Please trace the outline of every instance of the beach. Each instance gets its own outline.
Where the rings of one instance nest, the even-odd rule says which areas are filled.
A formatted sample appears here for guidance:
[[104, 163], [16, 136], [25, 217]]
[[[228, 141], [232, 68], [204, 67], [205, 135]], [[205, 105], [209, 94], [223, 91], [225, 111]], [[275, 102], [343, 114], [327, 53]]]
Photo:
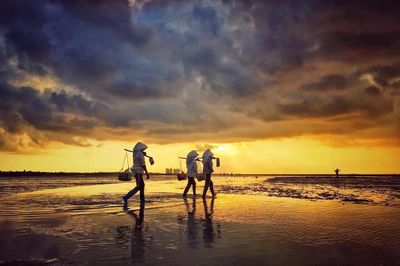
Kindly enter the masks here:
[[[53, 264], [57, 265], [72, 264], [124, 265], [128, 264], [191, 265], [350, 265], [397, 265], [400, 260], [400, 225], [399, 184], [398, 177], [352, 177], [336, 180], [331, 177], [213, 177], [217, 194], [215, 199], [209, 197], [204, 200], [200, 197], [192, 198], [190, 190], [187, 199], [182, 199], [181, 194], [187, 182], [175, 180], [173, 176], [156, 176], [146, 181], [146, 201], [144, 209], [140, 209], [138, 194], [129, 201], [129, 210], [123, 211], [121, 197], [134, 186], [134, 182], [118, 182], [115, 177], [87, 177], [83, 176], [72, 177], [0, 177], [1, 188], [0, 195], [0, 259], [1, 263], [29, 265]], [[198, 182], [198, 193], [200, 193], [205, 182]]]

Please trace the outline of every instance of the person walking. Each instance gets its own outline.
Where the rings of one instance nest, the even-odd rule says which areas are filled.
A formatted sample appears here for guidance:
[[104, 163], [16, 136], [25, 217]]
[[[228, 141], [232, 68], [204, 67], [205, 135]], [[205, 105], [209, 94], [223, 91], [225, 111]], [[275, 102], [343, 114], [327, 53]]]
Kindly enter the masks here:
[[187, 155], [186, 161], [188, 182], [182, 196], [185, 199], [190, 188], [191, 187], [192, 187], [193, 193], [193, 197], [196, 197], [196, 185], [195, 178], [197, 174], [197, 156], [199, 155], [195, 150], [191, 150]]
[[335, 174], [336, 174], [336, 178], [339, 178], [340, 168], [339, 170], [338, 168], [334, 170]]
[[209, 148], [203, 153], [202, 157], [203, 167], [203, 173], [204, 173], [206, 177], [205, 184], [202, 197], [205, 198], [209, 187], [213, 197], [217, 196], [216, 195], [216, 193], [214, 191], [213, 183], [211, 179], [211, 176], [214, 171], [213, 168], [213, 164], [212, 160], [214, 155]]
[[140, 201], [143, 205], [145, 201], [144, 189], [145, 185], [143, 178], [144, 172], [149, 180], [149, 176], [150, 177], [146, 167], [145, 160], [146, 155], [145, 150], [147, 149], [147, 145], [139, 141], [134, 147], [132, 153], [133, 151], [133, 166], [131, 170], [136, 180], [136, 186], [131, 190], [124, 196], [122, 198], [124, 202], [123, 208], [126, 209], [128, 208], [128, 200], [140, 190]]

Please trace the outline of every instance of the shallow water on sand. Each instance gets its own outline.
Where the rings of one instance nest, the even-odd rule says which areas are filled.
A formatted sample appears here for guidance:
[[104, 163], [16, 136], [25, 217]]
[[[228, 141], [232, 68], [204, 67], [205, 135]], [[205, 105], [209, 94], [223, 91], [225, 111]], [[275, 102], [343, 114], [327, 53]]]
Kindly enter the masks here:
[[[296, 198], [288, 196], [269, 196], [270, 188], [285, 189], [303, 185], [295, 184], [276, 185], [265, 178], [250, 178], [232, 179], [215, 177], [215, 183], [218, 194], [217, 199], [208, 198], [204, 201], [200, 198], [183, 200], [180, 196], [186, 183], [173, 180], [149, 180], [146, 184], [146, 207], [141, 211], [136, 195], [130, 202], [131, 210], [123, 211], [120, 197], [134, 185], [127, 182], [106, 184], [107, 179], [91, 180], [78, 178], [74, 181], [59, 180], [57, 189], [49, 179], [24, 181], [29, 189], [15, 189], [17, 182], [4, 179], [0, 182], [9, 183], [7, 192], [0, 195], [0, 262], [66, 264], [72, 263], [85, 264], [121, 264], [140, 263], [170, 265], [174, 264], [213, 265], [217, 264], [306, 265], [335, 265], [339, 264], [358, 265], [396, 265], [400, 259], [400, 208], [377, 203], [357, 204], [351, 201], [343, 201], [339, 198], [330, 200]], [[333, 188], [351, 191], [342, 193], [356, 193], [351, 188]], [[317, 184], [326, 190], [330, 190], [330, 185]], [[313, 188], [303, 189], [305, 194], [313, 192]], [[199, 182], [197, 187], [200, 193], [204, 183]]]

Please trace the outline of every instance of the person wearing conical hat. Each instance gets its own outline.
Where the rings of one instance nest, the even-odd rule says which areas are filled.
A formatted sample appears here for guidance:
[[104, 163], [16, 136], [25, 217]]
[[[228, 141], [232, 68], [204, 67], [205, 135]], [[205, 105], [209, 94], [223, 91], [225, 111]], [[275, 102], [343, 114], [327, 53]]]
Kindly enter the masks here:
[[136, 180], [136, 186], [131, 190], [124, 196], [122, 197], [124, 202], [124, 209], [128, 209], [128, 200], [140, 190], [140, 200], [142, 206], [145, 201], [145, 197], [144, 192], [145, 184], [143, 178], [144, 172], [149, 180], [149, 174], [146, 167], [145, 160], [145, 154], [146, 156], [145, 150], [147, 149], [147, 145], [139, 141], [134, 147], [132, 153], [133, 151], [133, 166], [131, 170]]
[[213, 164], [212, 160], [214, 155], [209, 148], [203, 153], [202, 157], [203, 167], [203, 173], [204, 173], [206, 177], [205, 184], [202, 197], [205, 198], [209, 187], [213, 197], [216, 195], [214, 191], [213, 183], [211, 179], [211, 176], [214, 171], [213, 168]]
[[186, 161], [188, 182], [186, 187], [183, 193], [182, 197], [186, 197], [190, 187], [192, 187], [193, 193], [193, 197], [197, 196], [196, 195], [196, 185], [195, 178], [197, 174], [197, 164], [196, 159], [199, 154], [194, 150], [191, 150], [187, 155]]

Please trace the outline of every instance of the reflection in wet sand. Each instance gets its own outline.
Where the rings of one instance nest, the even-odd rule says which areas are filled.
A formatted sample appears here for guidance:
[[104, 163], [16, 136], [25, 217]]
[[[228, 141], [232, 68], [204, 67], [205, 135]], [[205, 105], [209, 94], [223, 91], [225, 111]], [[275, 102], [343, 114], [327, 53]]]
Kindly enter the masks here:
[[140, 205], [139, 215], [132, 211], [128, 211], [128, 214], [132, 216], [134, 220], [135, 223], [133, 229], [131, 240], [131, 258], [133, 263], [138, 262], [145, 262], [146, 250], [150, 248], [147, 246], [151, 244], [150, 243], [146, 243], [144, 236], [143, 228], [144, 216], [144, 203]]
[[204, 213], [203, 226], [202, 224], [203, 230], [203, 243], [206, 248], [212, 248], [215, 240], [215, 237], [220, 238], [221, 236], [220, 224], [217, 224], [217, 234], [215, 234], [214, 229], [213, 217], [214, 213], [214, 204], [215, 198], [212, 198], [211, 201], [209, 210], [208, 205], [207, 199], [203, 199]]
[[142, 263], [146, 262], [146, 252], [151, 249], [152, 241], [152, 236], [148, 234], [148, 230], [144, 229], [144, 219], [145, 203], [140, 204], [139, 215], [133, 210], [127, 210], [126, 213], [133, 218], [133, 227], [121, 225], [117, 227], [117, 243], [119, 247], [125, 249], [128, 245], [128, 241], [130, 241], [131, 259], [131, 263]]
[[[216, 238], [221, 238], [221, 225], [218, 223], [215, 225], [213, 221], [214, 210], [214, 206], [215, 198], [211, 199], [209, 203], [207, 199], [202, 199], [203, 210], [204, 210], [203, 216], [196, 217], [196, 199], [189, 200], [185, 198], [184, 200], [187, 216], [183, 217], [178, 215], [178, 223], [184, 224], [183, 220], [186, 218], [186, 230], [187, 244], [189, 248], [195, 249], [199, 248], [199, 243], [202, 242], [205, 248], [212, 248]], [[200, 231], [202, 232], [202, 236], [198, 236]]]
[[195, 197], [193, 200], [192, 198], [192, 203], [190, 207], [190, 205], [187, 198], [184, 199], [184, 200], [187, 212], [187, 239], [188, 247], [194, 249], [198, 248], [198, 241], [199, 235], [198, 237], [199, 232], [198, 227], [198, 222], [196, 219], [196, 202]]
[[[312, 192], [324, 180], [308, 179], [304, 181], [320, 183], [310, 185], [298, 184], [276, 184], [261, 178], [248, 178], [217, 178], [219, 193], [218, 199], [189, 199], [182, 201], [180, 194], [185, 184], [172, 181], [153, 181], [147, 192], [146, 207], [127, 212], [121, 210], [121, 196], [131, 184], [90, 185], [44, 190], [34, 192], [0, 195], [0, 230], [0, 262], [22, 260], [31, 262], [57, 260], [62, 264], [68, 263], [85, 264], [118, 264], [183, 265], [237, 264], [310, 265], [374, 265], [379, 264], [396, 265], [400, 258], [400, 208], [374, 204], [356, 204], [331, 200], [314, 201], [284, 197], [271, 197], [264, 193], [263, 189], [273, 192], [273, 188], [282, 188], [305, 195]], [[343, 182], [354, 182], [347, 179], [339, 184], [341, 193], [354, 193], [354, 184], [343, 186]], [[327, 191], [337, 186], [329, 184], [320, 188]], [[9, 231], [1, 221], [6, 221], [14, 228]], [[39, 240], [31, 245], [32, 238]], [[13, 182], [8, 181], [10, 190]], [[234, 194], [232, 189], [240, 191]], [[309, 254], [325, 254], [316, 256]]]

